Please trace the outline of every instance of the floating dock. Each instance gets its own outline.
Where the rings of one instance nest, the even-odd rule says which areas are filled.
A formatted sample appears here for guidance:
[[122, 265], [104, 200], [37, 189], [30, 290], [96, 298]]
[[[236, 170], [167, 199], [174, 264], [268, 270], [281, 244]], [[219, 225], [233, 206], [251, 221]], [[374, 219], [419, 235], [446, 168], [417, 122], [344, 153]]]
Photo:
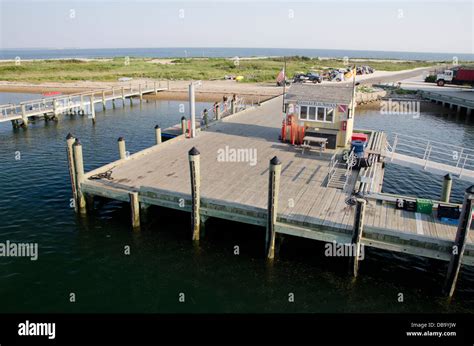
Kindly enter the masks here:
[[[371, 167], [361, 168], [344, 167], [341, 151], [311, 152], [303, 154], [301, 148], [279, 141], [282, 118], [282, 97], [280, 96], [222, 119], [192, 138], [181, 135], [162, 143], [160, 138], [154, 146], [89, 172], [83, 173], [82, 146], [78, 140], [68, 137], [68, 149], [72, 184], [78, 213], [86, 213], [86, 200], [98, 196], [132, 204], [132, 226], [137, 230], [140, 225], [140, 213], [146, 213], [148, 206], [153, 205], [190, 212], [194, 239], [199, 240], [201, 228], [210, 216], [265, 227], [267, 231], [265, 248], [268, 258], [274, 258], [275, 241], [284, 234], [327, 242], [361, 245], [397, 252], [437, 259], [451, 262], [446, 285], [448, 294], [452, 295], [460, 264], [474, 266], [474, 235], [469, 231], [474, 191], [467, 191], [459, 226], [443, 223], [435, 215], [410, 212], [396, 208], [396, 199], [409, 197], [388, 195], [381, 192], [385, 166], [395, 157], [396, 145], [387, 145], [387, 136], [382, 132], [370, 131], [369, 146], [369, 159], [372, 163]], [[358, 258], [354, 256], [354, 275], [357, 275]], [[344, 180], [344, 184], [334, 184], [334, 179]], [[464, 175], [473, 173], [466, 167]], [[454, 255], [453, 246], [460, 248]], [[118, 144], [122, 153], [126, 149]], [[435, 209], [440, 202], [434, 202]]]

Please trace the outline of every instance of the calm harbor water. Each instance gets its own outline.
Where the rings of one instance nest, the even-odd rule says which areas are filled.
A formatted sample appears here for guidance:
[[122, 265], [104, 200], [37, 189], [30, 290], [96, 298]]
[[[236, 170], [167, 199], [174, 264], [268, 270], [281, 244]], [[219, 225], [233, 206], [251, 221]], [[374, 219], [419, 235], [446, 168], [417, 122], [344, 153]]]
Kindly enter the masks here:
[[[85, 220], [77, 219], [69, 204], [71, 194], [65, 152], [65, 137], [69, 131], [80, 138], [83, 144], [86, 171], [118, 158], [117, 137], [124, 136], [131, 154], [154, 144], [154, 124], [164, 127], [179, 123], [179, 101], [155, 101], [104, 112], [97, 108], [97, 123], [94, 128], [87, 117], [65, 115], [58, 123], [38, 121], [25, 130], [12, 130], [10, 123], [0, 125], [0, 241], [35, 242], [39, 243], [39, 257], [37, 261], [21, 258], [0, 258], [0, 312], [474, 312], [474, 271], [463, 269], [454, 301], [449, 305], [439, 294], [446, 270], [443, 262], [367, 249], [358, 280], [354, 282], [347, 273], [347, 259], [325, 258], [323, 243], [287, 237], [274, 264], [267, 264], [263, 257], [264, 229], [217, 220], [210, 221], [199, 247], [194, 247], [190, 241], [189, 215], [158, 208], [152, 209], [150, 224], [140, 233], [131, 232], [128, 206], [116, 202], [104, 204]], [[474, 125], [455, 120], [456, 116], [437, 106], [422, 107], [421, 117], [382, 115], [377, 110], [359, 110], [355, 126], [441, 139], [447, 142], [474, 148]], [[388, 164], [383, 190], [437, 199], [441, 186], [441, 177]], [[37, 95], [4, 93], [0, 97], [0, 103], [14, 102], [33, 98]], [[468, 183], [454, 180], [453, 200], [460, 201]], [[69, 302], [69, 293], [76, 293], [76, 303]], [[295, 293], [295, 303], [288, 302], [288, 293]], [[210, 106], [206, 103], [197, 103], [197, 111]], [[185, 293], [185, 303], [178, 302], [179, 293]], [[124, 255], [124, 246], [130, 246], [131, 255]], [[404, 303], [397, 302], [399, 292], [404, 294]], [[234, 245], [240, 246], [240, 255], [234, 255]]]

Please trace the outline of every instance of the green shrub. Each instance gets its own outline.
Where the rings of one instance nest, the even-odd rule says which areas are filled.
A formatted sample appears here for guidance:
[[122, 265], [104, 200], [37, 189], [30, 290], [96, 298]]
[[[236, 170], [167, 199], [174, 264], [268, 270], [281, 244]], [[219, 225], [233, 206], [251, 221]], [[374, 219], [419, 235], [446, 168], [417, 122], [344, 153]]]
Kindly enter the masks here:
[[436, 75], [428, 75], [425, 79], [424, 81], [427, 82], [432, 83], [436, 82]]

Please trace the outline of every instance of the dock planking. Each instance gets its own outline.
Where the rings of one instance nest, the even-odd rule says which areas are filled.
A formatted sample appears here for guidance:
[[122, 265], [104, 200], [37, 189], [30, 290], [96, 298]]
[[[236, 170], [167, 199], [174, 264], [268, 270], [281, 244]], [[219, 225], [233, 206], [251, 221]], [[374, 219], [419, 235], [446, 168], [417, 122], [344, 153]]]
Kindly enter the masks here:
[[[358, 170], [353, 170], [349, 185], [343, 190], [336, 188], [326, 187], [325, 182], [328, 172], [328, 158], [317, 153], [302, 154], [299, 148], [282, 143], [278, 139], [282, 119], [281, 96], [262, 104], [227, 117], [192, 138], [177, 137], [95, 170], [87, 173], [81, 187], [86, 194], [96, 195], [124, 201], [128, 200], [130, 192], [138, 192], [138, 200], [143, 203], [190, 211], [191, 205], [188, 152], [194, 146], [200, 151], [201, 197], [201, 211], [203, 215], [264, 226], [267, 216], [269, 160], [276, 155], [282, 163], [276, 232], [325, 241], [350, 242], [354, 223], [355, 207], [349, 200], [357, 182]], [[377, 248], [449, 261], [451, 247], [455, 238], [457, 226], [441, 223], [434, 215], [423, 215], [418, 221], [414, 213], [395, 209], [394, 203], [372, 198], [368, 195], [362, 244]], [[253, 164], [247, 160], [219, 159], [219, 152], [227, 148], [245, 152], [254, 151], [258, 157]], [[462, 262], [466, 265], [474, 265], [474, 241], [470, 233]], [[112, 179], [89, 180], [92, 175], [112, 170]], [[422, 225], [423, 232], [417, 231], [418, 223]], [[378, 174], [383, 174], [383, 168], [378, 168]]]

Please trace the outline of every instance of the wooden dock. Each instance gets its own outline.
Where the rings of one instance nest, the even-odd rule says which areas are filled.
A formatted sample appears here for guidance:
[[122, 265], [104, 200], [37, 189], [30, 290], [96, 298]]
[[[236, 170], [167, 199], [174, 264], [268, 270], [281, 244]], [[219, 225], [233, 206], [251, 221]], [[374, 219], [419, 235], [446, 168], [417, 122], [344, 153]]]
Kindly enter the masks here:
[[452, 109], [454, 109], [460, 114], [463, 110], [466, 114], [466, 120], [470, 117], [474, 108], [474, 93], [468, 90], [463, 91], [445, 91], [439, 90], [437, 91], [419, 90], [419, 93], [423, 98]]
[[107, 102], [111, 102], [114, 108], [116, 101], [121, 101], [125, 106], [125, 100], [129, 99], [131, 103], [132, 98], [138, 97], [141, 101], [144, 95], [161, 91], [168, 90], [166, 87], [162, 87], [158, 82], [146, 82], [136, 84], [128, 83], [121, 87], [114, 87], [109, 89], [97, 90], [71, 94], [61, 95], [26, 101], [18, 104], [10, 104], [0, 105], [0, 123], [3, 122], [11, 121], [14, 127], [21, 126], [27, 126], [30, 118], [35, 117], [42, 117], [56, 119], [63, 113], [89, 114], [94, 121], [95, 119], [94, 105], [98, 103], [105, 109]]
[[[370, 138], [374, 169], [353, 169], [347, 175], [347, 183], [342, 187], [328, 187], [328, 179], [337, 151], [320, 154], [313, 152], [303, 154], [300, 148], [279, 141], [282, 117], [282, 98], [278, 97], [226, 117], [204, 131], [198, 131], [196, 138], [186, 138], [182, 135], [84, 174], [73, 174], [73, 190], [84, 196], [99, 196], [132, 204], [134, 227], [139, 227], [138, 213], [146, 211], [148, 206], [154, 205], [191, 212], [194, 226], [194, 238], [199, 240], [199, 227], [196, 222], [204, 224], [207, 218], [212, 217], [267, 227], [267, 255], [272, 259], [275, 237], [284, 234], [327, 242], [363, 245], [381, 249], [453, 262], [452, 249], [458, 230], [457, 226], [443, 223], [434, 216], [395, 209], [395, 198], [381, 193], [385, 162], [382, 154], [385, 136], [379, 132], [372, 132]], [[459, 258], [459, 263], [474, 266], [474, 237], [471, 231], [467, 236], [463, 253]], [[82, 169], [82, 155], [72, 170]], [[74, 145], [74, 153], [82, 151], [79, 142]], [[85, 205], [82, 201], [78, 208], [85, 211]], [[354, 196], [354, 191], [359, 191], [362, 195]], [[370, 193], [364, 194], [367, 189], [370, 185]]]

